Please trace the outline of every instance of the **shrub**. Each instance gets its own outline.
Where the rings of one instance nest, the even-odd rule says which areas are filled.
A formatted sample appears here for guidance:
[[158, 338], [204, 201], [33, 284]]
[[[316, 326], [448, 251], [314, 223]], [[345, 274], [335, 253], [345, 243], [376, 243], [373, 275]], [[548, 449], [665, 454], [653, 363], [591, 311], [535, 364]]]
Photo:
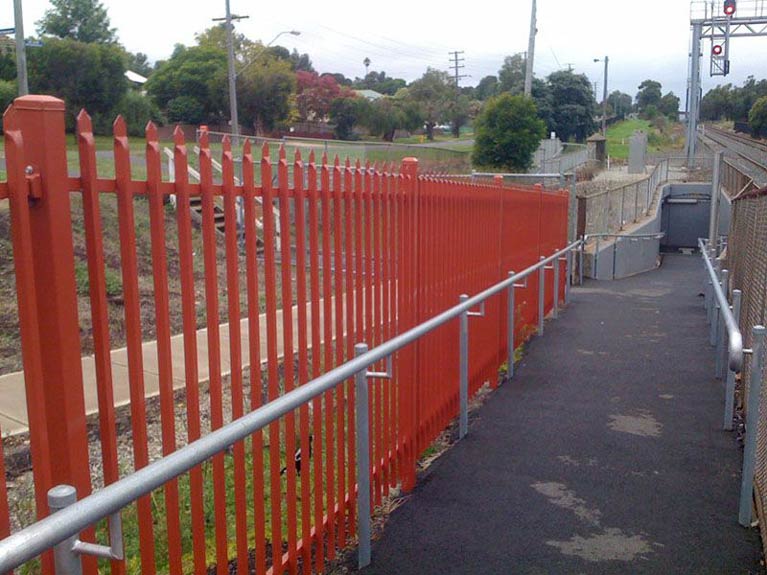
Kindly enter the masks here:
[[751, 128], [753, 136], [761, 138], [767, 137], [767, 95], [757, 100], [752, 107], [749, 114], [749, 124]]
[[536, 105], [532, 99], [522, 96], [515, 96], [505, 93], [489, 100], [475, 122], [475, 132], [476, 138], [473, 153], [473, 163], [478, 166], [516, 171], [525, 171], [531, 166], [533, 156], [545, 136], [546, 124], [538, 118]]

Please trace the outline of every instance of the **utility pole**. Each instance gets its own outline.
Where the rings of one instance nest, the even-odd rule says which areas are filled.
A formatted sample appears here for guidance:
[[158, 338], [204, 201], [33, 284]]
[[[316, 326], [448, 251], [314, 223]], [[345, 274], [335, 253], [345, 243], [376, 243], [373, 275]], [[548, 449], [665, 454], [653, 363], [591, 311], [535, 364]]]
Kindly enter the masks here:
[[[603, 98], [603, 107], [602, 130], [602, 134], [606, 137], [607, 104], [608, 96], [608, 77], [609, 57], [605, 56], [603, 60], [598, 59], [594, 59], [594, 63], [604, 62], [604, 75]], [[597, 92], [595, 82], [595, 98]]]
[[609, 57], [605, 55], [604, 62], [604, 76], [603, 99], [603, 115], [602, 128], [603, 136], [606, 137], [607, 123], [607, 115], [608, 93], [608, 79]]
[[22, 7], [22, 0], [14, 0], [15, 33], [16, 49], [17, 74], [18, 84], [18, 95], [23, 96], [29, 94], [25, 44]]
[[532, 95], [532, 85], [534, 62], [536, 36], [537, 34], [537, 0], [532, 0], [532, 10], [529, 43], [526, 61], [526, 69], [524, 93], [528, 97]]
[[454, 70], [454, 78], [457, 96], [460, 92], [460, 88], [459, 84], [460, 80], [468, 76], [460, 74], [461, 69], [465, 68], [464, 64], [465, 60], [462, 56], [464, 53], [464, 51], [456, 51], [448, 53], [453, 57], [450, 59], [452, 69]]
[[237, 21], [249, 18], [248, 16], [242, 16], [232, 15], [230, 7], [230, 0], [226, 0], [225, 4], [226, 10], [226, 14], [225, 18], [212, 19], [216, 22], [225, 22], [227, 33], [228, 71], [228, 75], [230, 110], [230, 119], [233, 138], [233, 145], [237, 146], [239, 141], [239, 124], [237, 100], [236, 85], [235, 54], [234, 55], [233, 21]]

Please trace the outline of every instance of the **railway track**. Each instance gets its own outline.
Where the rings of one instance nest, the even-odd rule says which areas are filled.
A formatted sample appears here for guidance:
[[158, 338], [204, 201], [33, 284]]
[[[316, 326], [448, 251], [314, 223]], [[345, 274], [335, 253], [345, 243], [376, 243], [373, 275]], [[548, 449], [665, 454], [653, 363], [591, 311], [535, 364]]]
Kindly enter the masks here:
[[759, 186], [767, 186], [767, 143], [756, 140], [748, 136], [720, 129], [707, 126], [703, 133], [699, 135], [705, 146], [715, 151], [725, 150], [729, 160], [742, 170], [746, 174]]

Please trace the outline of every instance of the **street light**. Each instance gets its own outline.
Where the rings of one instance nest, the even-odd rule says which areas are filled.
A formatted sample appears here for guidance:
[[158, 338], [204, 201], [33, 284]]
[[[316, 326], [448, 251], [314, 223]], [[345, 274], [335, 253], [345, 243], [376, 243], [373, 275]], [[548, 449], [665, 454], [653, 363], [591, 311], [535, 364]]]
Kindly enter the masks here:
[[604, 80], [603, 103], [602, 133], [606, 138], [607, 116], [608, 86], [608, 77], [609, 57], [605, 55], [604, 59], [594, 59], [594, 63], [604, 62]]

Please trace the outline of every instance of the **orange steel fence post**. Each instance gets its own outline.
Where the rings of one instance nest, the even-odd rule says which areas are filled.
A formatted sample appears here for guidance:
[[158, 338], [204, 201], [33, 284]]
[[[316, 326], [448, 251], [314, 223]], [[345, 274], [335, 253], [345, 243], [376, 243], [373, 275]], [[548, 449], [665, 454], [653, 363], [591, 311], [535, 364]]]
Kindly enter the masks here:
[[[406, 315], [402, 332], [416, 325], [419, 319], [417, 294], [418, 276], [418, 236], [417, 232], [418, 214], [418, 160], [414, 158], [406, 158], [402, 161], [401, 173], [405, 178], [405, 236], [400, 255], [406, 262], [402, 287], [405, 291], [405, 309], [399, 312]], [[404, 491], [410, 491], [415, 487], [418, 438], [418, 411], [417, 398], [418, 352], [419, 344], [415, 343], [403, 355], [408, 358], [408, 367], [404, 370], [406, 377], [406, 384], [401, 391], [403, 398], [403, 408], [400, 413], [403, 428], [402, 439], [405, 453], [402, 474]]]
[[[15, 181], [16, 190], [11, 195], [12, 220], [15, 225], [22, 210], [27, 238], [20, 238], [14, 229], [14, 257], [17, 262], [17, 273], [25, 274], [34, 286], [33, 292], [19, 293], [22, 348], [25, 355], [32, 353], [40, 362], [34, 369], [41, 377], [27, 377], [27, 384], [27, 398], [42, 400], [42, 405], [29, 404], [30, 411], [38, 410], [45, 414], [44, 418], [30, 416], [30, 431], [34, 451], [39, 449], [35, 469], [38, 493], [58, 484], [69, 484], [75, 487], [80, 498], [90, 493], [91, 487], [81, 362], [80, 332], [78, 319], [65, 132], [65, 108], [63, 100], [48, 96], [24, 96], [16, 100], [5, 116], [6, 131], [15, 130], [23, 142], [23, 155], [8, 154], [9, 185], [14, 179], [10, 175], [24, 170], [26, 182]], [[24, 193], [20, 186], [27, 186], [30, 195], [28, 207], [20, 206]], [[96, 561], [84, 561], [86, 573], [96, 573]], [[38, 518], [47, 515], [47, 508], [38, 496]], [[28, 243], [26, 253], [21, 253], [21, 239]], [[23, 308], [36, 307], [34, 313], [26, 313]], [[46, 559], [44, 566], [48, 572], [52, 564]], [[14, 160], [23, 161], [25, 166], [13, 165]], [[35, 440], [46, 435], [47, 441]]]

